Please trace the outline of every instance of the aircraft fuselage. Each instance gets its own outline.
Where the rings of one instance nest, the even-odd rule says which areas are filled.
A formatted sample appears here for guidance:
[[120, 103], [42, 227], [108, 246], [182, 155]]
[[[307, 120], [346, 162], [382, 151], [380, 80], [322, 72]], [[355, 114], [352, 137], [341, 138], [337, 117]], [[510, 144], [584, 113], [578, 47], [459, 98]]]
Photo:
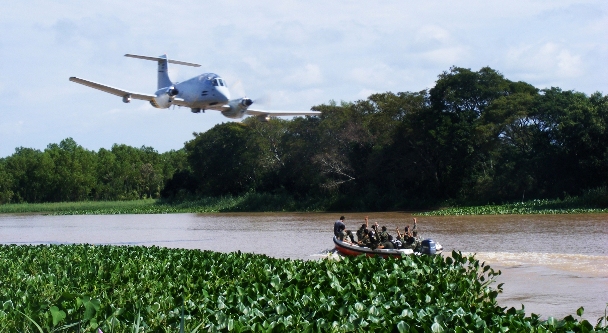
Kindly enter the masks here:
[[228, 103], [230, 99], [230, 93], [224, 80], [216, 74], [212, 73], [204, 73], [183, 82], [177, 83], [174, 85], [178, 92], [176, 96], [182, 99], [193, 109], [199, 108], [203, 110], [208, 109], [216, 109], [223, 105]]

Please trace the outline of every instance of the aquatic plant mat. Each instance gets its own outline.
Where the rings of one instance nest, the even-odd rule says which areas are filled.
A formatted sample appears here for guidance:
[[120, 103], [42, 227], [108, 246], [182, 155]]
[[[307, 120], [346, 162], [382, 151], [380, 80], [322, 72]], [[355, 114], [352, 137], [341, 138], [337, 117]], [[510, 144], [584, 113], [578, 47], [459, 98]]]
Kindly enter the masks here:
[[520, 215], [531, 214], [573, 214], [596, 213], [608, 213], [608, 208], [602, 208], [594, 207], [586, 202], [577, 198], [572, 198], [565, 200], [533, 200], [525, 202], [496, 205], [470, 206], [468, 207], [453, 207], [440, 209], [432, 211], [414, 214], [420, 216], [436, 216], [483, 215], [522, 214]]
[[[45, 245], [33, 246], [1, 245], [0, 250], [0, 332], [97, 332], [98, 328], [106, 332], [347, 332], [351, 331], [414, 332], [589, 332], [594, 330], [592, 323], [569, 316], [561, 320], [550, 317], [541, 321], [537, 315], [525, 316], [523, 309], [502, 309], [495, 300], [501, 286], [493, 287], [493, 278], [500, 274], [474, 258], [453, 251], [450, 257], [436, 256], [409, 256], [398, 259], [383, 259], [362, 257], [312, 261], [281, 259], [246, 253], [219, 253], [207, 251], [145, 247], [74, 245]], [[604, 332], [603, 323], [599, 322], [595, 329]]]

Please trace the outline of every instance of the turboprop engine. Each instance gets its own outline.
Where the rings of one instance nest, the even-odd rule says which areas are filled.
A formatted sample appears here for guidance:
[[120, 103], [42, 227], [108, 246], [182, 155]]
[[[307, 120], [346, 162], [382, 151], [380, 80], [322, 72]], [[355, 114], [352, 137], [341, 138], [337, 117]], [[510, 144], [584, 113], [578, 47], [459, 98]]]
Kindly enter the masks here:
[[231, 100], [228, 104], [230, 108], [227, 110], [221, 112], [226, 117], [234, 119], [238, 119], [242, 118], [247, 110], [247, 108], [253, 104], [252, 100], [248, 98], [243, 98], [239, 99]]
[[155, 94], [157, 96], [151, 100], [150, 104], [156, 108], [160, 108], [162, 109], [169, 108], [171, 105], [175, 96], [179, 94], [179, 91], [174, 87], [167, 87], [158, 90]]

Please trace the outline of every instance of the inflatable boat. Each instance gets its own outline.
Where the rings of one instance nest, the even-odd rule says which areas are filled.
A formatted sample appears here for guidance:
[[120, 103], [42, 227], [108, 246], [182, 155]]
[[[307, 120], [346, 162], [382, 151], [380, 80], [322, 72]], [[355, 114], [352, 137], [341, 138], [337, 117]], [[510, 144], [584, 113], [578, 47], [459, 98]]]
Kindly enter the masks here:
[[345, 256], [355, 256], [364, 255], [373, 257], [374, 256], [379, 256], [384, 258], [391, 257], [400, 257], [404, 255], [421, 254], [425, 254], [432, 255], [441, 253], [444, 247], [430, 239], [426, 239], [421, 242], [421, 248], [418, 253], [411, 249], [373, 249], [341, 241], [334, 236], [333, 239], [336, 251]]

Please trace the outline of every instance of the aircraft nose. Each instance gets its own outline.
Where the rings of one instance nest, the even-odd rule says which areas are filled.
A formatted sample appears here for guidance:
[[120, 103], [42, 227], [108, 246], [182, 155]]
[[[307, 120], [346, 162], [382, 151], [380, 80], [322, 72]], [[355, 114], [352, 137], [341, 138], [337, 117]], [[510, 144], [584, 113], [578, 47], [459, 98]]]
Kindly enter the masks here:
[[230, 99], [230, 94], [227, 88], [225, 87], [218, 87], [216, 89], [217, 97], [218, 99], [222, 99], [225, 101], [223, 102], [228, 102]]

